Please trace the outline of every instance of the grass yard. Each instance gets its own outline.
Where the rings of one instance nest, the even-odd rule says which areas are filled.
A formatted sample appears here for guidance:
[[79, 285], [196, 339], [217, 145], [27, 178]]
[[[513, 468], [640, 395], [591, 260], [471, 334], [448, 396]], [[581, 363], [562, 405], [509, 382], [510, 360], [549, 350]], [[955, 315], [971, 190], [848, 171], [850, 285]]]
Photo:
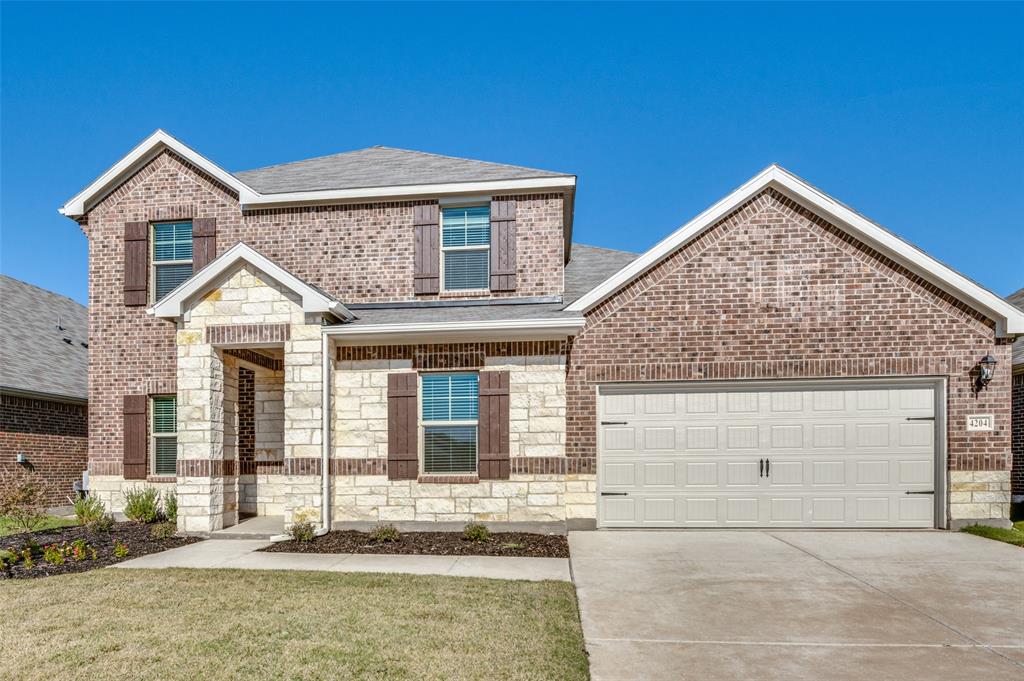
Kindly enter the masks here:
[[1024, 547], [1024, 521], [1018, 521], [1014, 523], [1012, 528], [999, 528], [977, 525], [969, 526], [962, 529], [962, 531], [979, 536], [1000, 541], [1018, 546]]
[[[74, 526], [78, 524], [74, 517], [69, 518], [65, 518], [54, 516], [48, 516], [44, 523], [36, 530], [39, 531], [64, 527]], [[5, 536], [22, 532], [23, 530], [18, 526], [8, 517], [0, 516], [0, 536]]]
[[2, 667], [22, 681], [57, 678], [194, 680], [199, 679], [556, 679], [562, 681], [589, 678], [573, 585], [561, 582], [523, 582], [427, 576], [228, 570], [101, 570], [37, 580], [0, 582], [0, 656]]

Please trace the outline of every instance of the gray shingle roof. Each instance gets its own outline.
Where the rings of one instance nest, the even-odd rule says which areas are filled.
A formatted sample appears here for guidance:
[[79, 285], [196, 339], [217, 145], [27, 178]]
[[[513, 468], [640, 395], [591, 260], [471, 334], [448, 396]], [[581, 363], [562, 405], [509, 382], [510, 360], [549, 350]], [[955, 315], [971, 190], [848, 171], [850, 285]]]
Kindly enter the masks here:
[[358, 318], [353, 324], [362, 325], [411, 323], [445, 321], [492, 321], [510, 319], [542, 319], [546, 318], [579, 317], [577, 313], [564, 312], [565, 307], [622, 267], [636, 258], [638, 254], [579, 244], [573, 244], [571, 261], [565, 268], [565, 292], [562, 303], [503, 304], [481, 305], [452, 305], [441, 308], [429, 306], [415, 305], [399, 308], [361, 308], [352, 310]]
[[260, 193], [267, 194], [293, 192], [444, 183], [572, 176], [567, 174], [517, 166], [444, 156], [429, 153], [378, 146], [369, 148], [234, 173], [236, 177]]
[[80, 399], [87, 399], [88, 349], [81, 344], [88, 342], [88, 326], [87, 309], [72, 299], [0, 274], [0, 387], [21, 391]]
[[[1013, 366], [1024, 365], [1024, 336], [1015, 341], [1013, 347], [1012, 362]], [[1022, 288], [1006, 298], [1012, 304], [1023, 310], [1024, 310], [1024, 288]]]

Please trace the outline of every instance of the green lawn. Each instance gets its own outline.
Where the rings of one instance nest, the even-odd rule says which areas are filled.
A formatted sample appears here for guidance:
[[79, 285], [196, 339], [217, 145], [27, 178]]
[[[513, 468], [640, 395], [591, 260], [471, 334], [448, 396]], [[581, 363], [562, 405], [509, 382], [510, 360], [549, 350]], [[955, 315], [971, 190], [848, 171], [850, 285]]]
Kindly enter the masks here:
[[[48, 516], [45, 522], [36, 530], [38, 531], [76, 525], [78, 524], [75, 518], [65, 518], [54, 516]], [[8, 517], [0, 516], [0, 536], [5, 536], [18, 533], [24, 531], [12, 522]]]
[[588, 679], [588, 668], [573, 585], [561, 582], [526, 582], [426, 576], [230, 570], [135, 570], [101, 569], [87, 573], [32, 580], [0, 582], [0, 656], [2, 667], [22, 681], [67, 678], [98, 680], [133, 678], [195, 681], [199, 679], [389, 679]]
[[979, 536], [1000, 541], [1018, 546], [1024, 547], [1024, 521], [1018, 521], [1014, 523], [1012, 528], [999, 528], [977, 525], [969, 526], [962, 529], [962, 531]]

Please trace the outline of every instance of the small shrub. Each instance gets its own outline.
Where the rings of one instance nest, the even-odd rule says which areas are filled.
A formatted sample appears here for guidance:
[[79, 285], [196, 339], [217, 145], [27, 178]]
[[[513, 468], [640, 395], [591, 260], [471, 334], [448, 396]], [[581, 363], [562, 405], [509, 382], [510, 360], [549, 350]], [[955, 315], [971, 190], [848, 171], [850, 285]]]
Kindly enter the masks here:
[[395, 526], [390, 524], [376, 527], [371, 534], [371, 539], [375, 542], [397, 542], [400, 538], [400, 533]]
[[164, 540], [169, 539], [175, 536], [177, 532], [177, 527], [175, 523], [167, 522], [162, 522], [153, 525], [150, 530], [150, 536], [154, 539]]
[[315, 536], [315, 528], [312, 522], [312, 518], [316, 515], [315, 511], [307, 510], [296, 512], [293, 517], [293, 523], [288, 531], [289, 536], [295, 541], [302, 542], [311, 541]]
[[18, 554], [9, 550], [0, 550], [0, 570], [6, 569], [14, 565], [20, 558]]
[[21, 532], [31, 533], [39, 529], [48, 518], [45, 500], [49, 492], [49, 485], [44, 480], [22, 469], [18, 469], [12, 472], [0, 472], [0, 516], [7, 516]]
[[166, 495], [164, 499], [164, 516], [167, 522], [172, 523], [176, 523], [177, 517], [177, 499], [176, 492], [170, 490]]
[[22, 551], [21, 555], [23, 567], [26, 569], [32, 569], [34, 566], [34, 560], [31, 552], [27, 549]]
[[154, 522], [158, 519], [160, 510], [160, 492], [152, 487], [137, 487], [124, 492], [125, 502], [124, 512], [126, 517], [135, 522], [150, 523]]
[[62, 548], [54, 544], [44, 547], [43, 560], [50, 565], [59, 566], [65, 564], [65, 552]]
[[463, 533], [464, 539], [476, 542], [484, 542], [490, 540], [490, 532], [484, 525], [476, 523], [470, 523], [465, 526]]
[[75, 515], [79, 525], [88, 527], [97, 522], [105, 516], [105, 504], [97, 497], [87, 496], [76, 498], [73, 503]]
[[113, 551], [114, 556], [118, 558], [123, 558], [129, 555], [129, 550], [128, 546], [124, 544], [119, 540], [115, 540], [115, 543]]
[[112, 515], [104, 515], [99, 518], [87, 526], [87, 529], [91, 532], [96, 533], [103, 532], [108, 533], [113, 530], [116, 522]]

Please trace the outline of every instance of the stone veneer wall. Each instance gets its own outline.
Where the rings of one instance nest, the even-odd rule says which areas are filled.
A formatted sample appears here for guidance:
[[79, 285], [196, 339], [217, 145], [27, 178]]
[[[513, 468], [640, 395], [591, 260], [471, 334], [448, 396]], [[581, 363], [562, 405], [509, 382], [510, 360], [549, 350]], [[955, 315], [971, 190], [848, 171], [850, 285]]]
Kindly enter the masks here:
[[[825, 377], [945, 376], [948, 380], [947, 441], [949, 469], [956, 484], [996, 485], [985, 493], [999, 494], [1010, 468], [1010, 374], [1001, 370], [980, 393], [973, 388], [978, 359], [992, 353], [1002, 368], [1010, 365], [1010, 343], [996, 338], [993, 322], [774, 190], [767, 189], [586, 314], [586, 326], [571, 345], [568, 380], [568, 457], [593, 461], [596, 456], [596, 385], [613, 382], [802, 379]], [[995, 432], [967, 432], [965, 422], [969, 413], [994, 413], [997, 425]], [[983, 510], [973, 502], [950, 504], [951, 519]], [[995, 518], [1005, 518], [1009, 505], [992, 497], [984, 508]], [[985, 482], [965, 474], [984, 471]]]
[[[596, 517], [596, 481], [593, 473], [569, 473], [563, 472], [513, 472], [509, 480], [483, 480], [471, 483], [442, 484], [404, 480], [389, 480], [384, 474], [334, 476], [334, 521], [431, 522], [505, 521], [516, 522], [559, 522], [574, 518], [591, 519]], [[521, 462], [519, 470], [531, 468], [524, 460], [547, 461], [565, 458], [565, 354], [520, 356], [484, 356], [479, 367], [453, 368], [449, 371], [484, 370], [508, 370], [510, 375], [510, 457]], [[343, 471], [364, 461], [363, 470], [386, 470], [388, 437], [387, 418], [387, 374], [413, 371], [413, 359], [338, 360], [334, 365], [332, 454]], [[474, 350], [445, 348], [448, 356], [470, 357]], [[384, 357], [410, 353], [382, 352]]]

